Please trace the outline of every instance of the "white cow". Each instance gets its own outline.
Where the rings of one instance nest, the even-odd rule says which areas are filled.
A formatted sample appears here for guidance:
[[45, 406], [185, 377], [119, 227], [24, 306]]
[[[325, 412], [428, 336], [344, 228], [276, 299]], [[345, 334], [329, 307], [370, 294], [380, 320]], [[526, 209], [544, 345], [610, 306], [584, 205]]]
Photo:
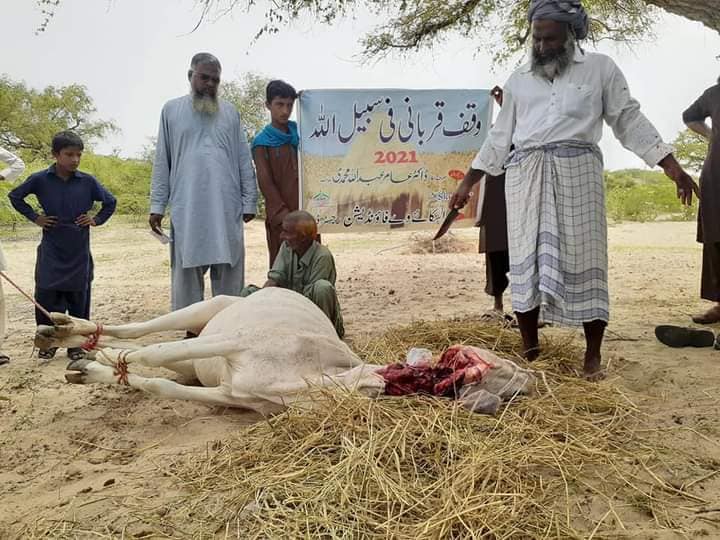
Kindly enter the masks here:
[[[96, 323], [59, 314], [51, 314], [55, 327], [40, 327], [36, 339], [36, 346], [78, 347], [89, 342], [98, 349], [95, 361], [86, 359], [69, 363], [66, 379], [73, 383], [121, 383], [167, 398], [192, 400], [211, 404], [251, 409], [264, 414], [276, 413], [295, 401], [311, 386], [340, 386], [355, 389], [371, 396], [382, 393], [385, 381], [373, 372], [379, 367], [364, 364], [337, 335], [332, 323], [318, 307], [305, 297], [290, 290], [275, 287], [263, 289], [245, 298], [219, 296], [145, 322], [114, 326], [101, 326]], [[148, 378], [126, 372], [134, 364], [152, 367], [164, 367], [199, 380], [203, 387], [187, 386], [162, 378]], [[171, 330], [191, 331], [199, 334], [198, 338], [141, 346], [123, 340], [137, 338], [152, 333]]]
[[[115, 326], [106, 326], [61, 314], [52, 314], [54, 327], [39, 327], [35, 345], [42, 348], [91, 346], [98, 349], [96, 360], [83, 359], [69, 363], [66, 378], [71, 383], [121, 383], [167, 398], [192, 400], [211, 404], [250, 409], [265, 414], [274, 414], [302, 398], [310, 387], [334, 386], [352, 389], [374, 397], [383, 393], [393, 374], [384, 374], [381, 366], [365, 364], [338, 338], [334, 326], [323, 312], [307, 298], [290, 290], [275, 287], [260, 290], [246, 298], [220, 296], [146, 322]], [[531, 372], [487, 350], [468, 346], [457, 346], [466, 357], [473, 358], [474, 367], [464, 372], [456, 397], [466, 408], [478, 412], [494, 414], [504, 401], [532, 391], [535, 379]], [[162, 378], [149, 378], [128, 373], [128, 367], [134, 365], [164, 367], [199, 380], [204, 387], [187, 386]], [[191, 331], [200, 335], [196, 338], [141, 347], [125, 340], [167, 330]]]

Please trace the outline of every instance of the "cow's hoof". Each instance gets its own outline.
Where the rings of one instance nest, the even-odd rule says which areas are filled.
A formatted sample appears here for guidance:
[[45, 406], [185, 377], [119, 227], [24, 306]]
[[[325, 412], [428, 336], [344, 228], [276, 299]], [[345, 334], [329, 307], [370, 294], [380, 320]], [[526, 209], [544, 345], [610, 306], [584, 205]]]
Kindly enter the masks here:
[[50, 349], [52, 347], [56, 346], [55, 342], [56, 340], [55, 331], [54, 327], [50, 326], [43, 326], [38, 327], [34, 340], [34, 346], [42, 350]]
[[58, 338], [67, 337], [77, 333], [74, 322], [72, 317], [62, 313], [58, 313], [52, 312], [50, 316], [53, 323], [53, 335]]
[[65, 369], [73, 373], [66, 373], [65, 376], [67, 382], [74, 384], [86, 384], [88, 375], [87, 367], [92, 361], [85, 358], [70, 361]]
[[70, 361], [66, 367], [66, 370], [71, 371], [75, 371], [85, 373], [87, 373], [87, 366], [93, 361], [86, 358], [81, 358], [79, 359]]
[[54, 326], [54, 335], [57, 337], [68, 337], [74, 335], [89, 335], [94, 333], [97, 331], [98, 325], [90, 321], [73, 317], [62, 313], [51, 313], [50, 316]]
[[55, 333], [55, 328], [54, 326], [44, 325], [38, 325], [37, 328], [36, 333], [43, 336], [48, 337], [54, 337], [56, 332]]
[[50, 314], [51, 320], [55, 326], [63, 326], [72, 324], [73, 318], [69, 315], [62, 313], [54, 312]]
[[78, 372], [72, 373], [66, 373], [65, 378], [68, 383], [75, 384], [85, 384], [86, 379], [87, 375], [86, 373]]

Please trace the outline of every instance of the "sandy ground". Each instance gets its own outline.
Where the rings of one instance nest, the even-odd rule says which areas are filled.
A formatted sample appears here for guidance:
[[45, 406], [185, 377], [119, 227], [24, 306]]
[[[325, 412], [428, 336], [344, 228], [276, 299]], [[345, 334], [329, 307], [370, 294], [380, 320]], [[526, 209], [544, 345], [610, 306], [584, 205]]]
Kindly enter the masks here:
[[[24, 527], [41, 520], [42, 527], [68, 513], [85, 518], [97, 516], [98, 530], [113, 530], [108, 524], [123, 511], [119, 504], [128, 493], [145, 495], [150, 500], [173, 489], [171, 480], [157, 473], [174, 455], [201, 450], [257, 416], [178, 401], [164, 401], [118, 386], [78, 386], [66, 384], [63, 377], [66, 360], [63, 350], [49, 365], [39, 366], [32, 353], [33, 313], [29, 302], [5, 284], [10, 330], [4, 349], [14, 361], [0, 370], [0, 537], [14, 537]], [[718, 400], [720, 351], [665, 348], [654, 340], [653, 326], [660, 323], [688, 324], [690, 314], [706, 307], [698, 299], [701, 250], [694, 240], [694, 224], [686, 223], [619, 224], [609, 229], [612, 320], [604, 353], [612, 379], [648, 397], [647, 438], [661, 437], [674, 448], [693, 455], [673, 467], [680, 482], [695, 479], [698, 468], [720, 472], [720, 405]], [[325, 235], [324, 240], [334, 252], [338, 268], [338, 287], [349, 337], [376, 332], [411, 321], [477, 314], [492, 305], [484, 293], [483, 257], [474, 252], [476, 229], [456, 231], [456, 238], [469, 242], [466, 253], [411, 255], [406, 233]], [[92, 233], [96, 268], [92, 318], [109, 323], [144, 320], [166, 312], [169, 304], [169, 265], [166, 250], [143, 229], [117, 221]], [[34, 252], [39, 232], [29, 229], [21, 231], [21, 238], [2, 242], [12, 275], [25, 290], [33, 291]], [[263, 283], [266, 264], [263, 224], [254, 222], [247, 230], [247, 283]], [[693, 485], [709, 501], [720, 501], [720, 473]], [[720, 528], [698, 518], [696, 533], [720, 539]], [[581, 335], [571, 330], [551, 329], [553, 333]], [[704, 517], [719, 520], [719, 508]]]

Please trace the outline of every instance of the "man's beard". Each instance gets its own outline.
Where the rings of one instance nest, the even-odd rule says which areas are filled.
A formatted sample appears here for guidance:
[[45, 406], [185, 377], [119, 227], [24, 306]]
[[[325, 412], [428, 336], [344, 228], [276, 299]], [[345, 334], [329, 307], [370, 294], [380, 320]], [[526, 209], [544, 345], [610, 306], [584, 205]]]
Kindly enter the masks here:
[[568, 33], [568, 37], [562, 49], [541, 56], [533, 46], [531, 50], [531, 60], [532, 72], [537, 76], [552, 80], [563, 74], [570, 64], [574, 56], [576, 45], [572, 35]]
[[204, 94], [200, 94], [192, 91], [193, 108], [196, 112], [212, 116], [216, 114], [219, 109], [219, 105], [217, 96], [211, 96]]

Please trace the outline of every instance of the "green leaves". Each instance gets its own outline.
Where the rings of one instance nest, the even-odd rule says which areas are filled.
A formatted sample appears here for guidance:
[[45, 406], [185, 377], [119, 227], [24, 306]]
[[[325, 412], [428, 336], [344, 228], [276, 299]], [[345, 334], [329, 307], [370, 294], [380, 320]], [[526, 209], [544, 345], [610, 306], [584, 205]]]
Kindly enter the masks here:
[[[303, 15], [308, 15], [320, 23], [329, 25], [342, 18], [352, 16], [355, 10], [369, 11], [379, 16], [385, 21], [361, 38], [362, 56], [365, 60], [373, 60], [391, 53], [409, 53], [438, 44], [451, 35], [461, 35], [478, 43], [478, 48], [492, 53], [496, 63], [506, 63], [516, 59], [526, 46], [529, 36], [526, 16], [529, 0], [371, 0], [277, 0], [261, 4], [254, 0], [195, 0], [201, 12], [196, 28], [208, 19], [226, 16], [234, 10], [246, 11], [261, 6], [264, 11], [264, 22], [258, 29], [255, 38], [275, 34]], [[720, 11], [716, 9], [717, 0], [584, 0], [584, 4], [592, 18], [590, 41], [610, 40], [632, 44], [651, 35], [653, 23], [660, 9], [700, 22], [709, 28], [720, 31]], [[38, 32], [45, 31], [62, 0], [36, 0], [43, 17]]]
[[113, 122], [94, 119], [96, 109], [84, 86], [75, 84], [63, 87], [49, 86], [42, 90], [36, 90], [28, 87], [22, 82], [16, 82], [5, 76], [0, 76], [0, 145], [19, 151], [30, 160], [37, 158], [47, 158], [50, 154], [50, 146], [53, 135], [61, 130], [72, 130], [82, 137], [85, 143], [90, 146], [95, 141], [118, 129]]
[[[394, 53], [406, 54], [441, 43], [450, 36], [461, 35], [476, 42], [479, 49], [491, 52], [496, 63], [502, 64], [517, 59], [528, 45], [529, 33], [527, 14], [529, 0], [419, 0], [412, 2], [404, 0], [279, 0], [267, 5], [264, 24], [259, 30], [255, 38], [268, 34], [274, 34], [301, 15], [309, 15], [321, 23], [330, 24], [336, 20], [350, 15], [355, 8], [370, 11], [386, 21], [361, 38], [362, 56], [364, 60], [373, 60]], [[647, 0], [584, 0], [592, 19], [590, 39], [595, 42], [606, 39], [633, 44], [651, 32], [656, 10]], [[237, 0], [201, 0], [204, 16], [213, 9], [222, 14], [232, 9], [253, 6], [252, 2]]]
[[681, 132], [677, 137], [673, 143], [675, 150], [675, 156], [684, 168], [694, 172], [701, 171], [708, 152], [708, 141], [697, 133], [688, 129]]
[[221, 94], [222, 98], [233, 104], [238, 110], [242, 121], [246, 129], [248, 140], [252, 140], [255, 134], [261, 130], [270, 120], [265, 105], [265, 90], [267, 83], [272, 79], [253, 72], [247, 72], [239, 80], [222, 81]]

